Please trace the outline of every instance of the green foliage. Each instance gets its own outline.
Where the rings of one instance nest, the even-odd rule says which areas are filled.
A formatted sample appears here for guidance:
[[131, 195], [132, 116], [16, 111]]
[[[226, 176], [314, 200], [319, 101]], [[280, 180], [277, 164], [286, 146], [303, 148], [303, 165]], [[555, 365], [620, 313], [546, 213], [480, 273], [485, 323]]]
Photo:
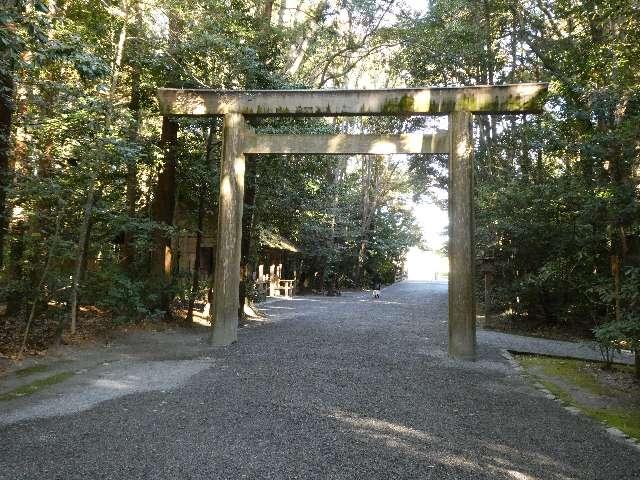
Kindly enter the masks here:
[[[623, 320], [610, 322], [598, 327], [594, 330], [596, 340], [600, 345], [603, 352], [610, 350], [618, 351], [623, 349], [636, 351], [640, 349], [640, 315], [628, 314]], [[605, 359], [609, 360], [610, 358], [607, 354]]]
[[250, 302], [255, 303], [263, 302], [266, 298], [265, 292], [262, 291], [258, 288], [256, 283], [252, 281], [246, 281], [246, 296]]
[[84, 291], [86, 301], [92, 303], [98, 307], [112, 313], [116, 322], [139, 320], [154, 313], [149, 307], [153, 302], [153, 298], [148, 297], [153, 294], [149, 292], [147, 283], [143, 280], [132, 279], [128, 275], [112, 265], [107, 263], [91, 274]]
[[[215, 236], [221, 133], [220, 119], [180, 120], [177, 146], [167, 145], [161, 138], [162, 120], [157, 113], [156, 90], [161, 86], [248, 89], [304, 88], [346, 84], [349, 73], [361, 69], [391, 41], [387, 24], [393, 2], [352, 0], [324, 8], [311, 4], [279, 12], [277, 1], [272, 19], [263, 18], [263, 3], [247, 0], [197, 0], [187, 3], [175, 0], [50, 1], [19, 2], [0, 13], [0, 45], [0, 74], [9, 76], [15, 87], [2, 92], [13, 109], [11, 170], [7, 212], [10, 218], [0, 274], [0, 302], [7, 304], [10, 315], [17, 323], [34, 301], [43, 322], [59, 314], [67, 318], [76, 261], [81, 251], [87, 251], [79, 283], [81, 304], [98, 306], [119, 323], [165, 314], [166, 298], [178, 308], [188, 299], [192, 281], [190, 272], [177, 272], [180, 254], [177, 239], [186, 234], [195, 236], [200, 202], [204, 203], [206, 234]], [[251, 181], [256, 181], [256, 203], [245, 208], [253, 213], [250, 259], [257, 259], [264, 249], [256, 233], [261, 228], [280, 234], [302, 248], [300, 276], [338, 279], [343, 285], [356, 286], [374, 271], [391, 280], [405, 252], [418, 238], [412, 218], [399, 197], [412, 194], [406, 176], [383, 169], [379, 160], [366, 188], [370, 189], [377, 178], [390, 182], [374, 207], [370, 221], [364, 222], [362, 171], [356, 162], [334, 157], [266, 157], [259, 160]], [[351, 122], [332, 123], [323, 118], [251, 120], [260, 132], [334, 133], [359, 127]], [[159, 190], [159, 176], [175, 167], [176, 220], [170, 225], [156, 218], [155, 204], [169, 193]], [[171, 276], [160, 274], [155, 257], [159, 244], [161, 250], [170, 245], [174, 255]], [[78, 245], [88, 207], [90, 214], [88, 244]], [[197, 294], [202, 299], [211, 278], [201, 278]], [[96, 189], [95, 202], [87, 207], [88, 190]], [[257, 300], [254, 284], [247, 284], [249, 296]], [[172, 147], [176, 150], [175, 165], [168, 165]]]
[[[539, 117], [476, 117], [476, 246], [479, 253], [495, 260], [493, 300], [499, 309], [519, 318], [529, 317], [585, 331], [617, 318], [635, 318], [638, 309], [636, 276], [630, 273], [640, 267], [638, 170], [640, 160], [637, 149], [640, 83], [633, 65], [640, 61], [637, 8], [629, 1], [576, 4], [572, 2], [535, 3], [477, 2], [458, 0], [432, 2], [429, 10], [419, 17], [410, 17], [394, 31], [403, 47], [392, 62], [396, 74], [410, 84], [452, 85], [541, 81], [551, 81], [547, 111]], [[416, 178], [429, 187], [446, 187], [446, 163], [437, 158], [427, 164], [413, 163]], [[482, 291], [482, 279], [479, 274], [477, 289]]]

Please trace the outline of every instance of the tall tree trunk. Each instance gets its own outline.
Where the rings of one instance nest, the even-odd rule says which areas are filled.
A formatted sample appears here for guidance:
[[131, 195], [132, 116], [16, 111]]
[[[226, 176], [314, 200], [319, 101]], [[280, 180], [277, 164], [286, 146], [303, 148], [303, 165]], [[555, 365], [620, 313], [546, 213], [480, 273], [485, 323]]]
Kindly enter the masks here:
[[195, 251], [194, 268], [192, 278], [192, 283], [186, 319], [187, 324], [193, 322], [193, 314], [194, 306], [198, 291], [200, 274], [201, 252], [200, 253], [202, 241], [205, 206], [205, 199], [207, 195], [206, 187], [200, 189], [200, 193], [198, 207], [198, 213], [196, 239]]
[[9, 75], [4, 75], [0, 72], [0, 92], [12, 92], [8, 93], [0, 94], [0, 267], [2, 267], [4, 258], [4, 240], [10, 216], [9, 210], [7, 204], [7, 193], [9, 189], [12, 175], [11, 174], [9, 158], [10, 158], [10, 143], [12, 115], [11, 98], [13, 91], [13, 82]]
[[81, 226], [78, 244], [78, 252], [76, 256], [70, 301], [71, 309], [70, 326], [70, 330], [73, 335], [76, 331], [78, 302], [80, 279], [84, 276], [83, 267], [86, 265], [85, 260], [87, 249], [89, 243], [90, 227], [92, 219], [92, 214], [95, 198], [95, 178], [92, 178], [89, 185], [87, 198], [85, 204], [83, 221]]
[[[138, 177], [137, 162], [135, 157], [127, 159], [126, 200], [127, 213], [130, 220], [136, 217], [136, 207], [138, 196]], [[135, 119], [135, 124], [131, 130], [129, 137], [131, 141], [136, 141], [138, 137], [138, 133], [140, 116], [140, 73], [139, 70], [132, 73], [132, 96], [130, 105], [130, 109]], [[123, 246], [123, 255], [122, 262], [126, 269], [130, 270], [136, 255], [134, 243], [134, 235], [130, 228], [127, 228], [124, 233]]]
[[[152, 241], [153, 245], [151, 255], [150, 273], [158, 285], [159, 291], [158, 302], [154, 307], [164, 311], [170, 316], [169, 308], [172, 300], [171, 292], [169, 288], [172, 281], [172, 266], [171, 235], [167, 234], [166, 227], [173, 227], [176, 202], [176, 170], [178, 138], [178, 124], [168, 117], [163, 117], [161, 138], [160, 142], [164, 155], [164, 161], [155, 186], [150, 208], [151, 219], [159, 225], [152, 233]], [[185, 23], [176, 10], [169, 10], [168, 15], [169, 39], [180, 39]], [[166, 87], [181, 87], [179, 74], [176, 69], [172, 69], [167, 76]], [[169, 48], [170, 53], [174, 55], [177, 45], [174, 41]]]
[[60, 235], [60, 226], [62, 211], [62, 202], [59, 202], [58, 207], [58, 212], [56, 217], [55, 228], [51, 244], [47, 255], [47, 259], [41, 274], [40, 279], [36, 288], [29, 315], [23, 336], [23, 338], [20, 350], [18, 354], [18, 359], [21, 359], [26, 347], [29, 332], [32, 323], [36, 314], [37, 305], [40, 299], [41, 294], [40, 293], [50, 269], [52, 261], [55, 256], [56, 250]]
[[[141, 121], [141, 69], [138, 61], [133, 61], [131, 65], [132, 70], [131, 75], [131, 95], [129, 107], [133, 120], [128, 136], [130, 141], [135, 144], [139, 139], [139, 132]], [[126, 198], [127, 212], [130, 219], [136, 218], [136, 205], [139, 195], [137, 179], [138, 173], [136, 156], [128, 159], [127, 164]], [[123, 263], [126, 269], [130, 270], [132, 266], [133, 260], [136, 256], [133, 233], [129, 227], [124, 231], [123, 248]], [[132, 7], [135, 11], [136, 25], [138, 29], [142, 29], [142, 15], [137, 0]], [[142, 32], [138, 30], [136, 37], [139, 38]], [[136, 44], [140, 43], [136, 40]]]
[[171, 299], [166, 287], [170, 284], [172, 259], [171, 244], [171, 235], [166, 232], [166, 227], [173, 227], [176, 199], [176, 166], [178, 125], [167, 117], [163, 118], [161, 143], [165, 152], [163, 168], [159, 175], [151, 207], [151, 218], [160, 225], [153, 231], [153, 246], [151, 261], [151, 273], [160, 283], [161, 292], [158, 307], [168, 313]]
[[[0, 70], [0, 267], [2, 267], [4, 258], [4, 242], [10, 214], [7, 204], [7, 195], [12, 177], [10, 165], [12, 120], [15, 88], [13, 77], [13, 69], [14, 61], [12, 57], [14, 53], [11, 48], [4, 46], [0, 51], [0, 63], [7, 66]], [[17, 0], [0, 0], [0, 10], [6, 12], [9, 23], [0, 24], [0, 28], [12, 33], [17, 29], [10, 14], [17, 14]]]
[[[97, 164], [92, 167], [84, 210], [84, 217], [79, 234], [78, 247], [70, 296], [71, 311], [70, 316], [70, 329], [73, 335], [76, 330], [78, 301], [81, 277], [83, 279], [86, 265], [85, 259], [90, 242], [90, 228], [92, 221], [93, 209], [95, 201], [98, 172], [105, 158], [105, 145], [100, 145], [96, 156]], [[107, 110], [105, 114], [104, 127], [105, 134], [109, 135], [112, 119], [114, 98], [118, 82], [127, 36], [127, 31], [129, 19], [129, 2], [125, 0], [124, 5], [125, 16], [115, 48], [114, 60], [112, 64], [112, 75], [108, 98]]]
[[[205, 210], [205, 203], [208, 196], [208, 191], [209, 183], [203, 177], [199, 193], [198, 214], [194, 266], [194, 270], [192, 278], [192, 284], [187, 314], [186, 318], [186, 322], [191, 323], [193, 320], [193, 312], [198, 290], [200, 278], [201, 248], [203, 234]], [[208, 165], [211, 165], [212, 151], [214, 135], [214, 128], [209, 126], [207, 137], [206, 149], [204, 157]], [[212, 171], [209, 167], [208, 172]]]
[[327, 291], [327, 296], [334, 296], [336, 288], [336, 273], [334, 270], [336, 266], [335, 262], [338, 256], [337, 249], [337, 219], [340, 199], [338, 185], [342, 182], [347, 166], [346, 159], [339, 159], [330, 171], [327, 180], [331, 186], [332, 198], [330, 210], [331, 220], [331, 224], [330, 233], [327, 238], [327, 250], [328, 254], [325, 258], [325, 264], [322, 273], [321, 289], [324, 291], [325, 284], [327, 283], [327, 269], [330, 269], [329, 281]]
[[278, 14], [278, 24], [277, 24], [279, 28], [282, 28], [284, 24], [285, 14], [286, 16], [286, 11], [288, 8], [288, 0], [281, 0], [279, 9]]
[[244, 305], [246, 300], [250, 269], [251, 250], [255, 216], [255, 205], [257, 181], [257, 156], [249, 155], [246, 161], [244, 203], [242, 225], [241, 254], [241, 280], [239, 298], [239, 318], [242, 319], [244, 315]]
[[[25, 250], [25, 237], [27, 226], [25, 221], [21, 220], [14, 222], [11, 226], [11, 234], [8, 243], [8, 255], [11, 260], [7, 264], [7, 278], [12, 279], [16, 281], [23, 278], [23, 268], [24, 262], [22, 260]], [[24, 294], [25, 288], [18, 284], [14, 284], [14, 287], [9, 290], [7, 297], [7, 315], [17, 315], [20, 311], [24, 303]]]
[[361, 213], [360, 246], [358, 254], [358, 260], [354, 280], [362, 285], [367, 242], [368, 244], [367, 225], [369, 216], [371, 187], [371, 180], [373, 172], [371, 156], [363, 156], [361, 169], [362, 171], [362, 182]]
[[362, 206], [361, 204], [362, 217], [360, 231], [360, 244], [358, 256], [358, 261], [355, 274], [355, 281], [361, 284], [363, 283], [364, 268], [366, 261], [366, 250], [369, 242], [372, 224], [377, 206], [384, 189], [382, 184], [384, 179], [386, 162], [380, 162], [380, 158], [369, 156], [364, 156], [362, 167], [363, 172], [362, 185]]
[[270, 26], [273, 9], [273, 5], [274, 1], [272, 0], [265, 0], [263, 8], [262, 17], [265, 22]]

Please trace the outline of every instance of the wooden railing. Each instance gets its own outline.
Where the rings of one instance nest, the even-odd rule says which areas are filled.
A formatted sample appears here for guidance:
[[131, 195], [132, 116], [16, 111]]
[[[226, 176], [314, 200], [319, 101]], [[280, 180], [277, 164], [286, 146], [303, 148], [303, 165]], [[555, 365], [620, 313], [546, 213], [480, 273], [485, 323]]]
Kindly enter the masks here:
[[270, 296], [282, 296], [286, 297], [293, 298], [295, 287], [296, 280], [274, 279], [270, 284]]
[[259, 291], [265, 296], [270, 296], [275, 297], [279, 296], [284, 297], [293, 298], [295, 292], [297, 281], [296, 279], [289, 280], [276, 278], [266, 278], [262, 280], [257, 280], [256, 285]]

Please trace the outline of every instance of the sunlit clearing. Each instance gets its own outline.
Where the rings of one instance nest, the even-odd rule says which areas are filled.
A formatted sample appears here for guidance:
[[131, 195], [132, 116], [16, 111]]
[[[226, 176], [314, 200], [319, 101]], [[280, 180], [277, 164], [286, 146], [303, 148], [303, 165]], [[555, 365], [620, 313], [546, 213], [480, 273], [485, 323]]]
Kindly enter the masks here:
[[[448, 258], [439, 252], [447, 242], [446, 229], [448, 222], [448, 213], [435, 204], [430, 202], [414, 203], [411, 208], [422, 232], [423, 238], [429, 250], [426, 251], [416, 247], [409, 250], [406, 261], [407, 277], [410, 280], [433, 281], [446, 281], [448, 277]], [[436, 191], [436, 197], [444, 197], [447, 193]]]
[[408, 253], [406, 267], [407, 265], [408, 280], [433, 281], [446, 281], [448, 276], [448, 258], [436, 252], [421, 250], [414, 246]]

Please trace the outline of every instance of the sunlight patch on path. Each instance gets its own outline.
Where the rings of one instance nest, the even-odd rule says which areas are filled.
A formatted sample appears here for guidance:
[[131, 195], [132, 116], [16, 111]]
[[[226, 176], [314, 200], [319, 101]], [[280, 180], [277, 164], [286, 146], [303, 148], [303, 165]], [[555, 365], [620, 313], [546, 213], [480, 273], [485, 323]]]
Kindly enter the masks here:
[[59, 389], [53, 389], [45, 394], [35, 397], [11, 410], [0, 413], [0, 426], [27, 420], [73, 414], [90, 409], [103, 402], [134, 393], [167, 390], [173, 389], [184, 383], [192, 376], [210, 366], [212, 362], [204, 360], [186, 360], [184, 361], [160, 361], [142, 362], [131, 365], [118, 365], [114, 368], [103, 369], [95, 374], [85, 375], [77, 375], [74, 379], [64, 383]]

